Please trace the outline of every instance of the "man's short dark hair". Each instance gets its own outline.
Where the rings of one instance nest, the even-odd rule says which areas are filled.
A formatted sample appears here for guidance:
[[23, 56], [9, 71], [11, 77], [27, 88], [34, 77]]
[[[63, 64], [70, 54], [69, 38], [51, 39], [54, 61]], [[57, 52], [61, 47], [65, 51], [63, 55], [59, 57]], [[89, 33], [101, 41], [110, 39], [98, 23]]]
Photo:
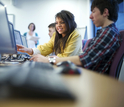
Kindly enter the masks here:
[[102, 15], [103, 13], [105, 8], [107, 8], [109, 12], [109, 14], [108, 19], [113, 21], [116, 22], [118, 18], [118, 11], [119, 9], [117, 0], [93, 0], [91, 7], [91, 12], [96, 6], [100, 11]]
[[55, 23], [51, 23], [48, 27], [49, 28], [55, 28]]

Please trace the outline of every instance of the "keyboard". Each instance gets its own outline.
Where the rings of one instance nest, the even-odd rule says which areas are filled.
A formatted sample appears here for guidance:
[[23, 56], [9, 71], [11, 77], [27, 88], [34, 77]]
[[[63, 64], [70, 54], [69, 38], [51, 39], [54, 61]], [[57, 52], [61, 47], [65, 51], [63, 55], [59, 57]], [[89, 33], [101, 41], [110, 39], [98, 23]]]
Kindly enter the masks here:
[[54, 71], [54, 67], [49, 63], [38, 62], [30, 61], [26, 61], [20, 66], [24, 67], [28, 67], [33, 68], [39, 69], [38, 68], [42, 70], [43, 71], [52, 71], [50, 72]]
[[21, 52], [17, 52], [17, 54], [9, 55], [8, 58], [5, 59], [5, 61], [16, 62], [23, 62], [30, 59], [31, 57], [29, 54]]
[[25, 61], [25, 58], [19, 57], [20, 58], [14, 57], [12, 56], [14, 55], [9, 55], [9, 56], [3, 59], [2, 62], [2, 63], [7, 64], [7, 63], [10, 64], [14, 62], [16, 62], [21, 63]]
[[[23, 63], [21, 66], [9, 67], [0, 67], [0, 99], [1, 97], [1, 96], [5, 98], [8, 97], [14, 97], [19, 98], [17, 97], [28, 98], [61, 98], [74, 100], [75, 98], [75, 97], [69, 90], [62, 79], [61, 75], [53, 72], [51, 71], [55, 71], [54, 70], [53, 66], [52, 69], [50, 68], [49, 67], [49, 64], [44, 65], [44, 66], [48, 66], [46, 69], [47, 70], [39, 68], [38, 67], [40, 64], [37, 66], [37, 64], [31, 65], [31, 67], [27, 64], [31, 63], [30, 64], [33, 62], [26, 62], [27, 65], [24, 66]], [[37, 67], [37, 68], [32, 66], [36, 65]], [[1, 91], [4, 90], [4, 93]], [[5, 96], [4, 94], [5, 92]]]

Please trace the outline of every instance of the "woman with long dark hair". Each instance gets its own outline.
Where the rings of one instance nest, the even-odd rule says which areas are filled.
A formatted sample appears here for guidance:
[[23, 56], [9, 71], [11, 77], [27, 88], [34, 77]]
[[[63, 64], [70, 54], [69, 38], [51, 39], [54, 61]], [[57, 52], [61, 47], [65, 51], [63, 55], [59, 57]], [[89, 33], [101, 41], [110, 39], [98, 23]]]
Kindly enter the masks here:
[[40, 54], [46, 56], [53, 52], [55, 52], [55, 55], [59, 57], [66, 57], [75, 55], [79, 55], [82, 51], [81, 36], [76, 29], [77, 25], [74, 19], [74, 15], [70, 12], [65, 10], [62, 10], [62, 11], [56, 14], [55, 17], [55, 27], [56, 31], [53, 35], [49, 42], [44, 44], [45, 45], [40, 45], [36, 48], [28, 48], [18, 45], [17, 46], [17, 50], [23, 52], [25, 52], [31, 55], [36, 54]]

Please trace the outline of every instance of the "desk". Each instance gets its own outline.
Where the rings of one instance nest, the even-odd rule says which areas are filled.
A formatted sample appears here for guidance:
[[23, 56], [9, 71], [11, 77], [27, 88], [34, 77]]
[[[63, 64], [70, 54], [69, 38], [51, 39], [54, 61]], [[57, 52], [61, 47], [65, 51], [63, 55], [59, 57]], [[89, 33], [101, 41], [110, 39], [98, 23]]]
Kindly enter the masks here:
[[16, 99], [12, 98], [4, 100], [0, 100], [0, 107], [124, 107], [124, 83], [118, 81], [110, 77], [100, 74], [84, 69], [82, 69], [82, 73], [80, 76], [74, 75], [63, 75], [63, 78], [66, 83], [70, 89], [74, 94], [77, 98], [77, 100], [76, 101], [62, 100], [50, 100], [44, 99], [46, 100], [40, 99], [39, 100], [33, 99], [32, 100], [26, 99], [27, 100], [21, 99]]

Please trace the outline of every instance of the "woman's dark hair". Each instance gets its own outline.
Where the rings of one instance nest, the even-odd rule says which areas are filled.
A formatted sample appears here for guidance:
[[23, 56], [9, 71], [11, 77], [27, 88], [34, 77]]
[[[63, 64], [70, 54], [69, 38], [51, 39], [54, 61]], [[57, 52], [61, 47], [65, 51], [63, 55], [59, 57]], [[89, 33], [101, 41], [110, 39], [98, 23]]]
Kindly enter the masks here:
[[116, 22], [118, 18], [118, 13], [119, 9], [117, 0], [93, 0], [91, 7], [91, 11], [96, 7], [99, 9], [101, 14], [103, 14], [105, 8], [107, 8], [109, 12], [109, 14], [108, 19], [113, 21]]
[[35, 25], [34, 23], [30, 23], [28, 26], [28, 30], [31, 24], [33, 24], [34, 26], [33, 32], [36, 28]]
[[66, 44], [66, 42], [69, 36], [74, 30], [77, 26], [76, 22], [75, 21], [74, 16], [71, 12], [64, 10], [61, 11], [55, 15], [55, 19], [58, 18], [62, 19], [64, 22], [67, 28], [66, 36], [64, 37], [63, 38], [61, 33], [60, 35], [56, 29], [56, 34], [54, 44], [54, 48], [55, 54], [60, 53], [61, 53], [61, 49], [62, 47], [64, 51], [64, 49]]

